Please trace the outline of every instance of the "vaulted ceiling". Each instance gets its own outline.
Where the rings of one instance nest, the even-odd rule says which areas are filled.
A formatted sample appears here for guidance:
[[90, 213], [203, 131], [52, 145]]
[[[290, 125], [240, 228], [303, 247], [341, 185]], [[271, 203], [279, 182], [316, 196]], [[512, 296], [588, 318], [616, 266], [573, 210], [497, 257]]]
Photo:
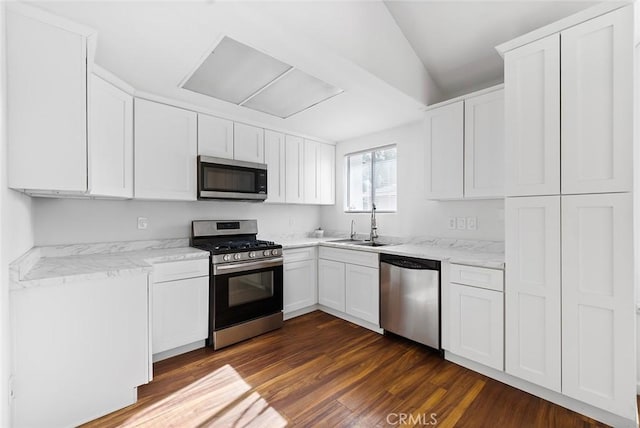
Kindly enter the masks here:
[[[94, 28], [98, 31], [96, 62], [142, 91], [189, 103], [230, 118], [329, 140], [338, 141], [386, 129], [421, 118], [426, 105], [472, 90], [502, 81], [502, 60], [493, 49], [495, 45], [590, 6], [593, 2], [557, 1], [389, 1], [236, 1], [83, 1], [63, 2], [48, 0], [34, 3], [39, 7]], [[341, 94], [293, 116], [283, 119], [183, 89], [179, 86], [200, 64], [224, 36], [228, 36], [274, 57], [345, 91]]]

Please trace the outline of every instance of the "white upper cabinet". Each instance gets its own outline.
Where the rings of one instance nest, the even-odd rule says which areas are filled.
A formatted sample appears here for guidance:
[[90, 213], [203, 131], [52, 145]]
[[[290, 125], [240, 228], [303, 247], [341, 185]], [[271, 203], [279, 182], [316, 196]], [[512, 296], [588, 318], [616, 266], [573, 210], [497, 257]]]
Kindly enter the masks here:
[[196, 200], [197, 124], [196, 113], [167, 105], [136, 98], [135, 103], [135, 197], [139, 199], [180, 200]]
[[562, 52], [561, 89], [562, 111], [562, 194], [632, 191], [633, 96], [633, 15], [627, 7], [564, 30], [561, 34]]
[[230, 159], [234, 159], [234, 125], [232, 121], [204, 114], [198, 113], [198, 155]]
[[510, 374], [560, 393], [561, 385], [561, 294], [560, 238], [560, 196], [534, 197], [507, 198], [505, 204], [506, 242], [505, 333], [505, 371]]
[[285, 135], [285, 155], [286, 165], [285, 172], [286, 182], [285, 199], [287, 203], [304, 203], [304, 146], [304, 140], [300, 137]]
[[264, 129], [240, 123], [234, 123], [234, 159], [249, 162], [264, 163]]
[[504, 121], [504, 90], [499, 90], [493, 92], [465, 99], [464, 172], [464, 197], [475, 198], [500, 197], [504, 196]]
[[7, 6], [6, 26], [7, 44], [7, 98], [9, 187], [22, 190], [48, 191], [52, 193], [84, 193], [88, 190], [87, 167], [87, 71], [88, 51], [92, 36], [84, 27], [60, 20], [52, 21], [45, 12], [29, 13], [32, 9], [15, 5]]
[[331, 205], [335, 204], [335, 146], [328, 144], [319, 144], [319, 167], [318, 169], [319, 177], [318, 181], [320, 190], [319, 189], [320, 198], [319, 203], [325, 205]]
[[630, 193], [562, 196], [562, 391], [566, 395], [635, 421], [636, 416], [635, 351], [635, 312], [633, 252], [633, 236], [631, 232], [633, 197]]
[[133, 96], [97, 76], [92, 74], [90, 81], [89, 114], [88, 132], [89, 138], [89, 187], [91, 195], [110, 197], [133, 198]]
[[304, 201], [308, 204], [320, 204], [320, 186], [321, 182], [320, 171], [321, 162], [320, 151], [321, 144], [317, 142], [309, 140], [304, 140]]
[[264, 202], [281, 203], [285, 202], [285, 176], [286, 172], [285, 161], [285, 135], [281, 133], [269, 130], [265, 130], [265, 163], [267, 166], [267, 193], [268, 197]]
[[464, 125], [464, 102], [460, 101], [448, 105], [430, 110], [426, 114], [426, 133], [427, 137], [426, 146], [426, 193], [428, 199], [461, 199], [463, 195], [463, 169]]
[[560, 36], [555, 34], [506, 53], [504, 58], [505, 70], [506, 163], [505, 170], [506, 196], [541, 195], [560, 194]]

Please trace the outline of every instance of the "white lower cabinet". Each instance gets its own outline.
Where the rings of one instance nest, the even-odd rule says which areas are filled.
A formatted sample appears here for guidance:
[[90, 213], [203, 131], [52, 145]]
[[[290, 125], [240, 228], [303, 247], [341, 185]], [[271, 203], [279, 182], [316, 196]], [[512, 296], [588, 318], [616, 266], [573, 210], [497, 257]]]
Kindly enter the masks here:
[[285, 250], [283, 253], [284, 258], [283, 277], [283, 286], [284, 312], [285, 316], [299, 310], [316, 305], [318, 301], [317, 278], [317, 273], [316, 269], [317, 261], [315, 247], [309, 247], [307, 248]]
[[504, 353], [503, 348], [504, 344], [503, 335], [503, 292], [450, 283], [449, 288], [449, 351], [460, 356], [499, 370], [503, 370]]
[[152, 297], [152, 351], [154, 355], [207, 339], [208, 333], [209, 285], [208, 259], [163, 263], [154, 265]]
[[636, 393], [634, 356], [635, 348], [634, 320], [635, 315], [632, 218], [633, 195], [628, 193], [611, 194], [562, 196], [562, 390], [563, 394], [632, 420], [636, 419]]
[[14, 395], [13, 427], [29, 427], [76, 426], [136, 402], [136, 387], [147, 382], [149, 378], [149, 343], [148, 278], [146, 274], [69, 282], [58, 285], [37, 286], [11, 291], [12, 370]]
[[320, 259], [318, 262], [318, 299], [319, 303], [333, 309], [343, 312], [345, 311], [345, 263], [330, 260]]
[[361, 324], [370, 329], [374, 326], [379, 327], [379, 254], [371, 252], [324, 247], [319, 247], [318, 278], [319, 303], [327, 307], [344, 313], [346, 318], [354, 322], [358, 320], [366, 321]]
[[505, 204], [506, 242], [505, 333], [506, 340], [505, 365], [506, 372], [513, 375], [557, 392], [561, 391], [561, 325], [560, 202], [560, 196], [543, 196], [541, 197], [529, 197], [507, 198]]
[[375, 268], [348, 264], [345, 267], [345, 284], [346, 306], [346, 313], [364, 320], [376, 325], [379, 325], [379, 269]]

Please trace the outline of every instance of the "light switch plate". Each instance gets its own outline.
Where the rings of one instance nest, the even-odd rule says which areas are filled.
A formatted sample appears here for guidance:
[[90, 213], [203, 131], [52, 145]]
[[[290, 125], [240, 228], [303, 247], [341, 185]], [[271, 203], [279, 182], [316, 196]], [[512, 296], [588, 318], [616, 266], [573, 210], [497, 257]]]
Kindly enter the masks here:
[[466, 228], [466, 218], [464, 217], [457, 217], [456, 222], [458, 231], [459, 230], [465, 230]]
[[466, 225], [468, 230], [477, 230], [477, 217], [467, 217], [466, 220]]
[[455, 230], [457, 226], [456, 219], [455, 217], [449, 217], [448, 222], [448, 228], [451, 230]]
[[148, 225], [148, 219], [145, 217], [138, 217], [137, 220], [137, 228], [141, 230], [147, 229]]

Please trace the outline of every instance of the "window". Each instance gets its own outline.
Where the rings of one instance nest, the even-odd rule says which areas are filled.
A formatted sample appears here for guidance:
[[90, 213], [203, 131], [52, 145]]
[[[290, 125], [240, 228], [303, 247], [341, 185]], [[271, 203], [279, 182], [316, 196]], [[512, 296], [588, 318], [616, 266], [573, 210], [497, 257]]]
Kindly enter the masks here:
[[345, 156], [347, 171], [346, 212], [365, 212], [371, 210], [371, 202], [374, 201], [378, 211], [397, 211], [397, 153], [396, 146], [392, 145], [361, 152], [349, 154]]

